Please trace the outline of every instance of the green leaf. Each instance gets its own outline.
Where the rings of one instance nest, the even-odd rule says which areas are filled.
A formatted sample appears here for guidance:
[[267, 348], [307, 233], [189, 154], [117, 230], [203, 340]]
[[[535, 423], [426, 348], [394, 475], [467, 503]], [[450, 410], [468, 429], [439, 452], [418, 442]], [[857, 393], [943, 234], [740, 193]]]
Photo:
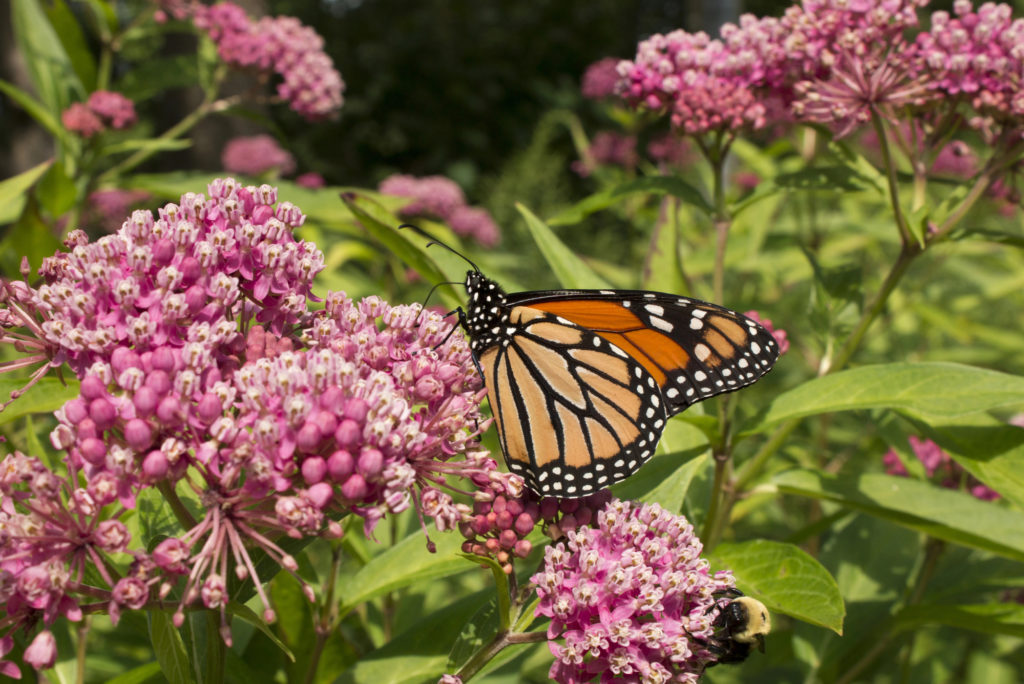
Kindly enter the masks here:
[[181, 532], [181, 528], [169, 503], [156, 488], [142, 488], [138, 495], [136, 508], [138, 523], [138, 532], [140, 539], [147, 550], [152, 550], [158, 542], [168, 537], [175, 536]]
[[918, 363], [902, 362], [860, 367], [814, 379], [776, 397], [747, 430], [758, 431], [787, 420], [829, 412], [880, 408], [905, 409], [939, 417], [952, 418], [1024, 402], [1024, 377], [959, 364], [934, 362]]
[[496, 598], [491, 597], [464, 626], [449, 654], [446, 671], [450, 673], [455, 672], [469, 661], [471, 657], [479, 651], [484, 644], [494, 638], [500, 626], [500, 617]]
[[1024, 248], [1024, 235], [991, 229], [971, 228], [956, 228], [950, 234], [950, 240], [974, 240], [985, 241], [1012, 246], [1018, 248]]
[[40, 100], [52, 116], [57, 117], [68, 107], [72, 93], [82, 97], [85, 91], [57, 34], [37, 0], [20, 0], [11, 3], [12, 23], [19, 47]]
[[418, 529], [396, 545], [371, 560], [352, 579], [340, 588], [339, 614], [344, 615], [361, 603], [399, 588], [418, 582], [454, 574], [475, 567], [459, 556], [463, 539], [459, 534], [436, 534], [436, 553], [429, 553], [426, 539]]
[[706, 444], [675, 453], [657, 455], [646, 464], [635, 474], [612, 488], [616, 498], [657, 503], [667, 510], [677, 514], [681, 512], [684, 500], [694, 477], [709, 462], [708, 448]]
[[120, 141], [103, 146], [100, 151], [104, 155], [111, 155], [140, 150], [165, 151], [174, 151], [186, 149], [192, 147], [192, 141], [188, 139], [172, 139], [150, 138], [148, 139], [133, 139]]
[[163, 681], [161, 674], [161, 665], [157, 662], [150, 662], [132, 669], [108, 680], [108, 684], [143, 684], [153, 681]]
[[740, 543], [720, 543], [711, 554], [712, 566], [731, 569], [742, 591], [762, 601], [771, 611], [783, 613], [812, 624], [824, 627], [842, 635], [845, 607], [836, 581], [818, 561], [795, 545], [767, 540], [756, 540]]
[[[4, 217], [9, 217], [9, 220], [13, 220], [20, 214], [25, 202], [28, 191], [51, 166], [54, 161], [48, 160], [28, 170], [10, 178], [0, 181], [0, 224], [5, 223]], [[0, 81], [0, 87], [4, 83]]]
[[75, 205], [78, 195], [78, 189], [73, 179], [66, 174], [64, 164], [54, 164], [44, 175], [37, 186], [35, 195], [40, 205], [53, 217], [61, 216], [68, 211]]
[[[9, 423], [25, 415], [41, 413], [51, 413], [62, 406], [67, 401], [78, 396], [78, 381], [68, 377], [68, 385], [63, 384], [58, 378], [52, 375], [43, 378], [35, 385], [5, 408], [0, 415], [0, 425]], [[28, 382], [24, 379], [0, 375], [0, 402], [6, 401], [12, 392], [20, 390]]]
[[80, 25], [64, 0], [50, 0], [53, 2], [45, 10], [55, 31], [60, 38], [61, 43], [78, 78], [86, 90], [90, 92], [96, 88], [96, 64], [92, 53], [89, 49]]
[[912, 605], [903, 609], [894, 617], [893, 626], [895, 630], [915, 630], [926, 625], [945, 625], [959, 629], [966, 629], [985, 634], [1006, 635], [1024, 639], [1024, 605], [1012, 602], [993, 604], [946, 605]]
[[610, 284], [595, 273], [554, 234], [549, 227], [527, 208], [517, 202], [516, 208], [524, 218], [531, 234], [562, 287], [573, 289], [610, 289]]
[[170, 684], [193, 684], [195, 680], [192, 675], [190, 663], [186, 652], [185, 645], [179, 632], [174, 625], [170, 614], [162, 611], [152, 610], [147, 612], [148, 618], [150, 639], [158, 662], [164, 676]]
[[853, 147], [844, 141], [831, 139], [827, 147], [837, 158], [841, 162], [848, 167], [853, 175], [866, 181], [875, 190], [879, 193], [884, 193], [889, 185], [885, 176], [869, 161], [862, 155], [856, 152]]
[[[285, 643], [279, 639], [262, 618], [246, 605], [235, 602], [230, 602], [227, 607], [229, 613], [248, 623], [264, 634], [273, 643], [277, 646], [292, 663], [296, 662], [295, 656]], [[305, 602], [305, 596], [301, 597]]]
[[[440, 270], [434, 259], [426, 254], [426, 239], [410, 230], [400, 231], [396, 228], [401, 222], [370, 197], [353, 192], [347, 192], [342, 194], [342, 200], [352, 213], [366, 229], [368, 233], [403, 261], [434, 284], [453, 279]], [[439, 287], [439, 291], [448, 306], [455, 307], [461, 305], [461, 299], [450, 285]], [[442, 257], [443, 248], [438, 248], [438, 257]]]
[[642, 276], [643, 288], [651, 290], [676, 293], [686, 293], [688, 289], [683, 276], [683, 267], [680, 256], [680, 236], [682, 232], [679, 224], [683, 221], [692, 221], [692, 212], [680, 212], [673, 199], [663, 198], [659, 219], [654, 227], [644, 264]]
[[780, 492], [831, 501], [952, 543], [988, 551], [1024, 562], [1024, 514], [992, 503], [978, 500], [968, 494], [938, 487], [929, 483], [907, 478], [876, 474], [868, 474], [839, 478], [818, 472], [795, 470], [777, 475], [774, 481]]
[[60, 122], [59, 113], [55, 115], [28, 93], [5, 81], [0, 78], [0, 92], [4, 93], [23, 109], [52, 135], [66, 142], [69, 138], [69, 134]]
[[648, 176], [631, 181], [610, 189], [595, 194], [562, 211], [548, 221], [549, 225], [556, 226], [577, 224], [593, 213], [606, 209], [622, 200], [626, 196], [637, 194], [671, 195], [699, 209], [709, 215], [714, 211], [698, 189], [676, 176]]
[[446, 666], [451, 645], [455, 641], [463, 626], [488, 598], [492, 591], [484, 590], [454, 600], [444, 608], [429, 614], [377, 650], [364, 655], [355, 666], [346, 671], [336, 680], [338, 684], [422, 684], [426, 682], [436, 682]]
[[829, 166], [809, 167], [799, 171], [779, 174], [773, 179], [773, 183], [779, 188], [807, 191], [812, 190], [829, 190], [843, 192], [860, 192], [873, 187], [870, 181], [849, 166]]

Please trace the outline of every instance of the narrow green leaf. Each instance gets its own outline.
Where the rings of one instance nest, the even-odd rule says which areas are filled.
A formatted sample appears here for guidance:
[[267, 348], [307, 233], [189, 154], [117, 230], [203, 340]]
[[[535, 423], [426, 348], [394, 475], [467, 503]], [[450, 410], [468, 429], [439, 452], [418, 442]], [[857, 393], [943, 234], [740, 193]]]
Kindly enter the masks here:
[[475, 615], [467, 621], [449, 653], [446, 672], [453, 673], [463, 666], [487, 642], [494, 638], [500, 626], [499, 612], [496, 599], [492, 597], [489, 601], [482, 605]]
[[[0, 216], [9, 216], [12, 212], [16, 218], [24, 204], [27, 192], [54, 163], [51, 159], [28, 170], [10, 178], [0, 181]], [[4, 83], [0, 81], [0, 88]]]
[[0, 241], [0, 273], [19, 274], [22, 260], [27, 258], [30, 269], [37, 269], [44, 259], [63, 247], [50, 224], [43, 220], [40, 214], [38, 203], [30, 194], [22, 211]]
[[759, 431], [786, 420], [829, 412], [881, 408], [904, 409], [941, 417], [951, 418], [1024, 402], [1024, 377], [959, 364], [930, 362], [924, 363], [900, 363], [859, 367], [814, 379], [776, 397], [746, 430]]
[[54, 115], [30, 94], [8, 82], [0, 79], [0, 91], [9, 97], [53, 136], [63, 140], [68, 139], [68, 132], [63, 127], [58, 117]]
[[816, 472], [796, 470], [779, 474], [774, 481], [780, 492], [831, 501], [952, 543], [985, 550], [1020, 561], [1024, 561], [1024, 513], [991, 503], [978, 500], [968, 494], [943, 488], [909, 478], [872, 474], [841, 478]]
[[1012, 246], [1019, 248], [1024, 248], [1024, 235], [991, 229], [971, 228], [960, 228], [951, 232], [950, 236], [950, 240], [974, 240], [985, 241]]
[[230, 602], [227, 607], [229, 613], [248, 623], [264, 634], [273, 643], [277, 646], [293, 664], [296, 660], [295, 656], [285, 643], [273, 632], [264, 620], [251, 609], [245, 605], [235, 602]]
[[680, 212], [676, 201], [671, 198], [664, 198], [659, 213], [659, 218], [654, 228], [643, 267], [642, 280], [644, 289], [674, 293], [687, 293], [687, 286], [683, 276], [683, 267], [680, 257], [680, 222], [692, 220], [692, 212]]
[[344, 615], [361, 603], [394, 590], [414, 583], [469, 570], [475, 567], [458, 556], [463, 539], [459, 534], [440, 534], [431, 538], [436, 542], [436, 553], [429, 553], [425, 538], [419, 529], [383, 553], [375, 557], [348, 582], [340, 588], [340, 614]]
[[42, 207], [52, 216], [60, 216], [67, 212], [75, 205], [78, 195], [78, 189], [74, 180], [67, 175], [64, 164], [55, 164], [45, 173], [36, 187], [35, 196]]
[[149, 682], [164, 681], [161, 672], [161, 666], [159, 662], [150, 662], [132, 669], [117, 676], [112, 679], [108, 680], [108, 684], [145, 684]]
[[96, 64], [92, 53], [89, 49], [85, 37], [77, 20], [64, 0], [51, 0], [52, 4], [48, 5], [45, 10], [55, 31], [59, 37], [62, 45], [79, 80], [87, 91], [91, 92], [96, 86]]
[[853, 147], [846, 142], [832, 139], [828, 145], [828, 149], [844, 164], [849, 168], [853, 174], [869, 183], [871, 187], [879, 193], [885, 192], [888, 186], [888, 182], [885, 176], [869, 161], [862, 155], [856, 152]]
[[[57, 377], [51, 375], [41, 379], [38, 383], [4, 409], [0, 416], [0, 425], [6, 424], [26, 415], [41, 413], [51, 413], [62, 406], [67, 401], [78, 396], [78, 382], [73, 378], [66, 378], [67, 384], [62, 383]], [[0, 379], [0, 402], [5, 401], [10, 397], [11, 392], [19, 390], [25, 385], [26, 380], [2, 375]]]
[[762, 601], [772, 612], [780, 612], [812, 624], [822, 626], [842, 635], [845, 607], [836, 581], [818, 561], [795, 545], [767, 540], [755, 540], [747, 542], [718, 544], [711, 555], [712, 565], [732, 570], [742, 591]]
[[192, 675], [191, 668], [184, 643], [180, 634], [173, 624], [171, 615], [162, 611], [152, 610], [147, 613], [148, 617], [150, 638], [157, 660], [160, 665], [162, 673], [170, 684], [193, 684], [195, 680]]
[[579, 223], [592, 214], [605, 209], [621, 201], [624, 197], [635, 194], [670, 195], [701, 210], [706, 214], [711, 214], [713, 209], [697, 188], [676, 176], [646, 176], [595, 194], [560, 212], [549, 220], [548, 224], [554, 226], [573, 225]]
[[491, 596], [492, 590], [484, 590], [455, 600], [440, 610], [433, 611], [377, 650], [364, 655], [355, 666], [346, 671], [336, 680], [336, 684], [422, 684], [426, 682], [435, 682], [446, 667], [451, 646], [457, 638], [463, 626]]
[[[400, 231], [397, 228], [401, 221], [386, 211], [382, 206], [366, 195], [350, 192], [342, 194], [342, 200], [355, 217], [360, 221], [370, 235], [432, 283], [452, 280], [452, 276], [447, 276], [437, 265], [436, 261], [426, 254], [426, 242], [423, 237], [410, 230]], [[439, 288], [439, 292], [447, 305], [453, 307], [461, 305], [461, 300], [453, 286], [447, 285]], [[438, 258], [442, 258], [443, 248], [436, 247]]]
[[810, 190], [829, 190], [843, 192], [860, 192], [872, 187], [871, 182], [848, 166], [827, 166], [810, 167], [794, 172], [779, 174], [773, 180], [774, 184], [779, 188], [805, 191]]
[[702, 445], [679, 452], [657, 455], [646, 464], [635, 474], [611, 488], [617, 498], [657, 503], [665, 509], [677, 514], [682, 511], [683, 502], [694, 477], [708, 462], [709, 458], [707, 445]]
[[595, 273], [554, 234], [549, 227], [527, 208], [517, 202], [516, 208], [524, 218], [531, 234], [559, 282], [564, 288], [579, 289], [610, 289], [610, 284]]
[[993, 604], [946, 605], [911, 605], [901, 610], [894, 618], [893, 627], [898, 630], [914, 630], [927, 625], [945, 625], [959, 629], [966, 629], [985, 634], [1006, 635], [1024, 639], [1024, 605], [1012, 602]]
[[173, 151], [187, 149], [192, 146], [192, 141], [188, 139], [172, 139], [152, 138], [148, 139], [137, 139], [125, 140], [105, 145], [101, 149], [101, 155], [111, 155], [140, 150], [167, 151]]
[[72, 93], [84, 97], [85, 91], [57, 34], [38, 0], [19, 0], [11, 4], [12, 23], [16, 39], [39, 98], [52, 116], [57, 117], [69, 104]]

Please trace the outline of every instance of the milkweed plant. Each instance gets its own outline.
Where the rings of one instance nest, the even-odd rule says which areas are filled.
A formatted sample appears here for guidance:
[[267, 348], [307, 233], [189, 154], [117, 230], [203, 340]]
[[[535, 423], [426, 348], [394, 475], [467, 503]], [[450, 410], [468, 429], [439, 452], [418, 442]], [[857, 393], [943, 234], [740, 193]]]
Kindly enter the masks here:
[[[0, 182], [2, 391], [0, 487], [0, 675], [51, 682], [382, 682], [1011, 681], [1024, 675], [1024, 318], [1024, 237], [1016, 172], [1024, 155], [1024, 22], [1009, 5], [956, 0], [948, 12], [921, 0], [804, 0], [775, 17], [744, 16], [712, 35], [677, 30], [640, 40], [634, 56], [607, 57], [583, 73], [579, 109], [554, 111], [580, 158], [560, 171], [586, 193], [547, 207], [517, 205], [521, 220], [501, 226], [451, 178], [405, 174], [367, 181], [374, 189], [332, 187], [268, 134], [226, 144], [221, 174], [140, 172], [166, 152], [186, 147], [198, 122], [251, 107], [286, 108], [315, 125], [333, 125], [346, 86], [316, 31], [289, 17], [251, 17], [237, 4], [163, 0], [128, 18], [105, 0], [76, 4], [22, 0], [10, 3], [12, 26], [31, 86], [0, 81], [2, 94], [53, 138], [53, 159]], [[625, 482], [583, 499], [538, 498], [504, 465], [476, 361], [451, 309], [464, 305], [465, 262], [398, 225], [411, 220], [465, 254], [512, 293], [540, 282], [563, 288], [643, 289], [691, 295], [741, 310], [773, 331], [783, 353], [775, 370], [753, 388], [696, 405], [668, 423], [655, 458]], [[724, 665], [723, 605], [741, 592], [764, 603], [773, 618], [764, 653]], [[199, 92], [192, 109], [160, 131], [147, 119], [144, 100], [185, 80]], [[157, 39], [193, 35], [195, 54], [164, 58]]]

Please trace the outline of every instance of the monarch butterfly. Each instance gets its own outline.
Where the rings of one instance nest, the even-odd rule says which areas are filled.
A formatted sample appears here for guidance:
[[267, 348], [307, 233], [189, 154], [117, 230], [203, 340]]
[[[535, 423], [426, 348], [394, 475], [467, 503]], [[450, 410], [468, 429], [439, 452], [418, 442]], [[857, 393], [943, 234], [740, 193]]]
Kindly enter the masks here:
[[464, 281], [469, 301], [468, 310], [458, 309], [459, 323], [469, 334], [471, 350], [484, 379], [506, 463], [536, 494], [566, 498], [584, 497], [627, 478], [652, 456], [669, 417], [704, 399], [750, 385], [770, 370], [779, 354], [779, 346], [768, 330], [747, 317], [714, 304], [666, 293], [629, 290], [541, 290], [507, 294], [469, 259], [433, 238], [430, 244], [438, 244], [466, 260], [472, 267]]

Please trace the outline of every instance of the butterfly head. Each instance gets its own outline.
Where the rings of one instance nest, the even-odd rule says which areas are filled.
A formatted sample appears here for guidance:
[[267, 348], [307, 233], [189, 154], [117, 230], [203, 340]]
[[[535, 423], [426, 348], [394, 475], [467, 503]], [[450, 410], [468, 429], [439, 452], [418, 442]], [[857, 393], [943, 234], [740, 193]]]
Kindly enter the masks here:
[[502, 327], [503, 318], [507, 316], [505, 304], [506, 294], [497, 284], [478, 271], [472, 270], [467, 272], [465, 285], [469, 301], [465, 323], [474, 350], [486, 348], [492, 344], [495, 330]]

